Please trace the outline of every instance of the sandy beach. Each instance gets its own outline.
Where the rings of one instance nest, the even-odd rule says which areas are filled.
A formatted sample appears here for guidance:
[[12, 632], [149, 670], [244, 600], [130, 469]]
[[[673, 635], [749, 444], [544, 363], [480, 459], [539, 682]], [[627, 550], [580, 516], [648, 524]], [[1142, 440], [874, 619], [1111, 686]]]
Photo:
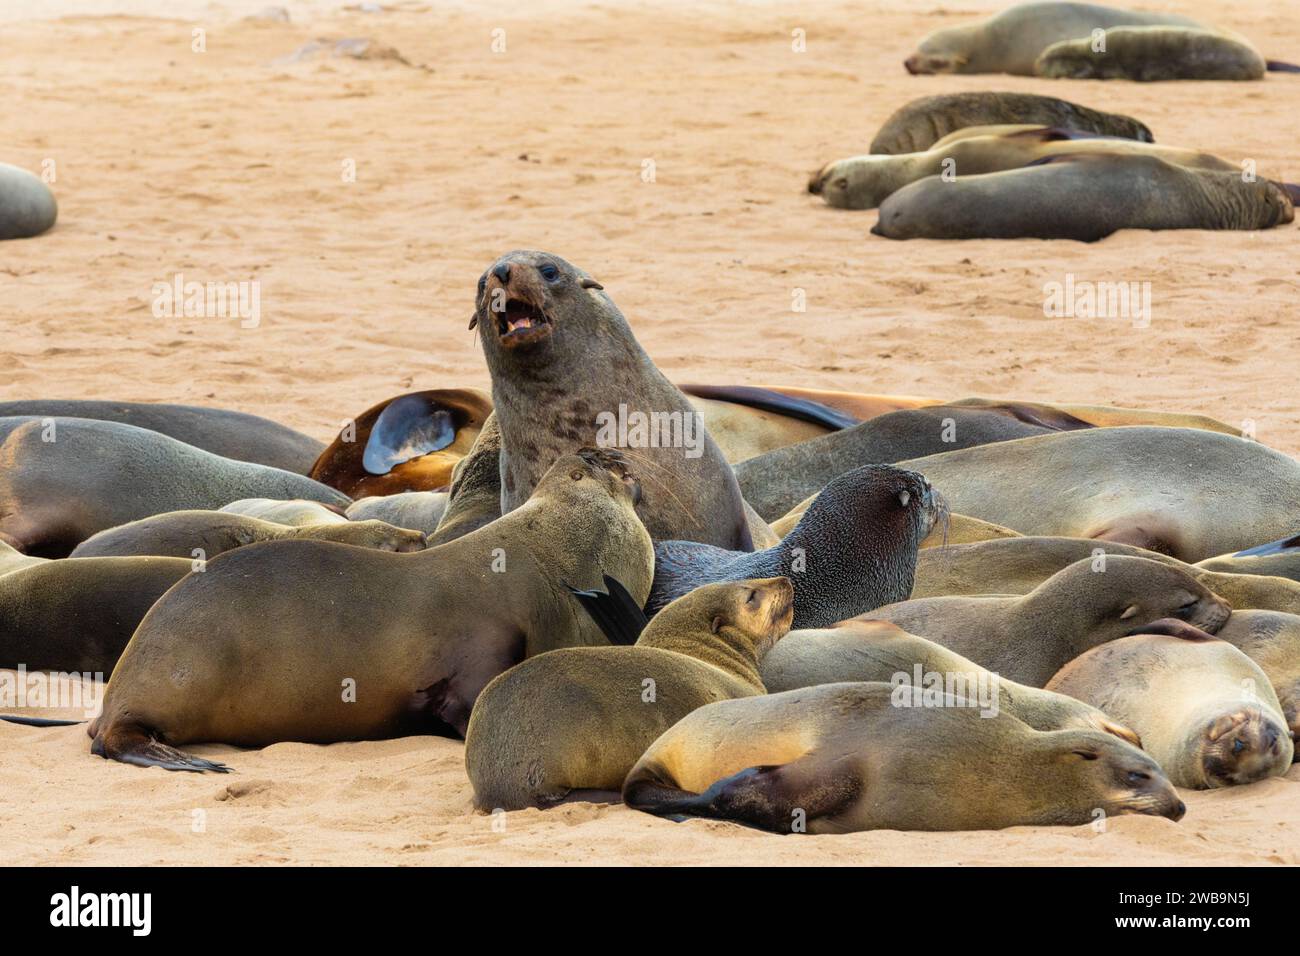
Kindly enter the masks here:
[[[344, 421], [383, 399], [412, 389], [489, 384], [469, 321], [478, 276], [497, 255], [514, 248], [549, 249], [591, 272], [620, 306], [648, 353], [675, 382], [771, 384], [956, 398], [976, 395], [1190, 410], [1250, 429], [1262, 443], [1300, 454], [1298, 224], [1264, 232], [1122, 232], [1093, 245], [1061, 241], [893, 242], [868, 234], [876, 213], [834, 211], [803, 190], [809, 173], [828, 160], [864, 152], [881, 121], [912, 97], [983, 88], [1044, 93], [1143, 119], [1160, 141], [1256, 162], [1262, 176], [1300, 182], [1294, 124], [1300, 77], [1272, 74], [1264, 82], [1103, 83], [1002, 76], [908, 76], [900, 63], [926, 32], [1004, 7], [1000, 0], [726, 3], [657, 2], [399, 3], [377, 14], [333, 2], [286, 3], [290, 21], [251, 18], [266, 2], [53, 1], [39, 5], [0, 0], [0, 79], [10, 95], [4, 162], [53, 173], [60, 221], [46, 236], [0, 244], [1, 398], [102, 398], [215, 405], [263, 415], [328, 441]], [[619, 807], [578, 804], [493, 818], [473, 813], [461, 742], [426, 737], [327, 746], [193, 747], [237, 769], [225, 778], [139, 769], [92, 757], [83, 729], [0, 726], [0, 820], [11, 864], [1157, 864], [1300, 864], [1300, 773], [1229, 791], [1186, 793], [1186, 818], [1118, 817], [1106, 826], [783, 838], [712, 821], [675, 824]], [[1240, 31], [1270, 57], [1300, 61], [1300, 22], [1269, 7], [1212, 0], [1143, 3]], [[1150, 321], [1045, 317], [1044, 286], [1067, 280], [1150, 283]], [[157, 317], [154, 286], [185, 280], [259, 283], [259, 319]], [[292, 56], [314, 40], [364, 37], [401, 57]]]

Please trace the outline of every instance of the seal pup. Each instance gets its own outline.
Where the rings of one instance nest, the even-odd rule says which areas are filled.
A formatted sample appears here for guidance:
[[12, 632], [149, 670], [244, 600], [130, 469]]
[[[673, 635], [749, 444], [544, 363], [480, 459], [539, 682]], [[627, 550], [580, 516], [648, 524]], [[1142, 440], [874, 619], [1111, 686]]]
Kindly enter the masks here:
[[322, 442], [266, 418], [227, 409], [171, 404], [94, 400], [21, 400], [0, 403], [0, 418], [34, 417], [39, 418], [79, 418], [121, 423], [159, 432], [179, 441], [223, 457], [265, 465], [305, 475], [324, 447]]
[[318, 540], [395, 552], [423, 551], [427, 542], [424, 533], [375, 520], [296, 526], [289, 526], [219, 511], [189, 510], [159, 514], [102, 531], [86, 539], [73, 550], [70, 557], [163, 556], [210, 559], [226, 551], [264, 541], [279, 540]]
[[1200, 80], [1250, 81], [1263, 79], [1268, 67], [1263, 56], [1244, 40], [1213, 30], [1159, 27], [1120, 27], [1106, 30], [1103, 42], [1092, 36], [1060, 41], [1046, 48], [1036, 60], [1034, 70], [1037, 75], [1050, 78], [1091, 79], [1125, 79], [1137, 81]]
[[990, 443], [1046, 434], [1052, 431], [1090, 428], [1085, 422], [1044, 405], [1010, 404], [1004, 406], [966, 407], [943, 405], [887, 413], [855, 426], [738, 463], [734, 469], [744, 497], [764, 519], [776, 520], [809, 496], [815, 494], [836, 477], [862, 465], [893, 462]]
[[859, 619], [883, 620], [940, 644], [1013, 681], [1040, 688], [1068, 662], [1090, 648], [1141, 631], [1142, 626], [1164, 618], [1179, 618], [1213, 634], [1230, 618], [1230, 605], [1190, 576], [1176, 568], [1145, 558], [1110, 557], [1101, 573], [1088, 560], [1080, 561], [1065, 568], [1024, 596], [955, 596], [915, 599], [875, 609]]
[[1106, 136], [1113, 136], [1145, 142], [1154, 142], [1154, 137], [1146, 125], [1131, 117], [1094, 110], [1062, 99], [1029, 93], [981, 91], [934, 95], [915, 99], [901, 107], [885, 121], [869, 147], [872, 154], [916, 153], [926, 150], [945, 137], [967, 127], [999, 125], [1030, 124], [1059, 127]]
[[249, 517], [278, 524], [298, 527], [331, 523], [340, 524], [349, 520], [345, 510], [336, 505], [328, 505], [321, 502], [301, 499], [285, 500], [262, 498], [247, 498], [228, 503], [217, 510], [224, 513]]
[[653, 546], [634, 509], [640, 488], [620, 455], [589, 449], [557, 460], [527, 503], [501, 519], [449, 544], [406, 555], [315, 541], [271, 541], [223, 554], [166, 594], [144, 618], [113, 673], [100, 717], [90, 727], [93, 754], [124, 762], [176, 770], [223, 770], [222, 766], [175, 749], [189, 742], [218, 741], [245, 746], [264, 746], [278, 741], [331, 742], [434, 732], [464, 734], [474, 700], [491, 678], [528, 656], [563, 646], [607, 644], [605, 636], [565, 586], [590, 587], [609, 574], [641, 602], [648, 594], [652, 576]]
[[713, 701], [765, 693], [757, 668], [764, 654], [790, 627], [794, 597], [789, 579], [779, 578], [708, 584], [673, 602], [654, 618], [633, 647], [565, 648], [532, 658], [501, 674], [486, 687], [476, 703], [466, 735], [465, 762], [477, 808], [487, 811], [553, 805], [576, 791], [608, 791], [615, 800], [627, 773], [650, 744], [688, 712]]
[[308, 473], [314, 480], [338, 489], [356, 500], [373, 495], [389, 495], [409, 491], [429, 491], [445, 489], [450, 482], [454, 465], [469, 452], [493, 407], [489, 396], [476, 388], [425, 390], [401, 395], [376, 404], [346, 424], [337, 436], [320, 454]]
[[1005, 710], [1037, 730], [1092, 729], [1107, 732], [1140, 747], [1140, 739], [1133, 731], [1114, 722], [1099, 710], [1073, 698], [1006, 680], [940, 645], [882, 621], [852, 621], [833, 628], [792, 630], [760, 662], [760, 674], [769, 693], [842, 682], [882, 682], [910, 690], [931, 692], [929, 681], [937, 677], [943, 692], [976, 701], [989, 710]]
[[339, 506], [349, 503], [345, 496], [304, 476], [279, 469], [217, 456], [153, 431], [126, 424], [70, 418], [0, 419], [0, 428], [10, 428], [0, 447], [0, 539], [27, 553], [51, 557], [65, 557], [77, 544], [99, 531], [162, 512], [195, 509], [214, 509], [242, 497], [307, 498]]
[[731, 820], [775, 832], [839, 833], [875, 829], [916, 830], [998, 829], [1018, 825], [1077, 825], [1094, 821], [1098, 808], [1106, 814], [1145, 813], [1180, 820], [1186, 808], [1156, 762], [1136, 747], [1108, 733], [1086, 728], [1040, 732], [1006, 711], [988, 717], [963, 698], [944, 694], [940, 707], [896, 707], [894, 687], [880, 683], [840, 683], [714, 703], [690, 713], [654, 742], [628, 774], [622, 794], [629, 807], [663, 815], [689, 815]]
[[50, 229], [57, 219], [57, 203], [53, 193], [43, 180], [23, 168], [0, 162], [0, 240], [4, 240], [34, 237]]
[[942, 502], [922, 475], [887, 466], [873, 465], [857, 468], [835, 479], [819, 494], [792, 532], [770, 549], [749, 553], [730, 552], [694, 542], [676, 541], [656, 542], [654, 579], [646, 610], [653, 615], [691, 590], [709, 582], [788, 575], [794, 587], [794, 628], [824, 627], [884, 605], [908, 599], [919, 545], [942, 514]]
[[1093, 538], [1135, 545], [1192, 563], [1286, 534], [1300, 509], [1300, 462], [1258, 443], [1209, 431], [1138, 426], [1070, 431], [981, 446], [898, 462], [898, 466], [923, 473], [943, 495], [951, 510], [1010, 528], [1023, 534]]
[[1300, 534], [1292, 534], [1277, 541], [1239, 551], [1233, 554], [1224, 554], [1198, 562], [1197, 567], [1210, 571], [1238, 574], [1276, 576], [1300, 582]]
[[879, 219], [870, 232], [890, 239], [1040, 238], [1095, 242], [1120, 229], [1262, 230], [1294, 221], [1294, 207], [1285, 186], [1265, 179], [1245, 182], [1239, 172], [1186, 168], [1158, 157], [1081, 152], [1049, 156], [1030, 167], [958, 178], [950, 182], [934, 175], [911, 183], [892, 193], [880, 205]]
[[357, 500], [347, 508], [346, 514], [349, 521], [376, 519], [398, 527], [416, 530], [432, 535], [436, 530], [447, 508], [448, 492], [413, 491], [384, 496], [373, 496]]
[[1048, 689], [1084, 700], [1137, 731], [1147, 752], [1158, 762], [1175, 786], [1204, 789], [1243, 784], [1286, 773], [1294, 754], [1291, 736], [1268, 678], [1255, 662], [1229, 643], [1211, 638], [1174, 637], [1139, 633], [1092, 649], [1067, 664], [1047, 685]]
[[471, 328], [477, 328], [491, 377], [495, 416], [501, 432], [502, 513], [508, 513], [521, 504], [553, 460], [585, 444], [623, 448], [638, 464], [644, 494], [638, 512], [654, 540], [689, 539], [731, 550], [750, 551], [753, 545], [740, 491], [731, 468], [683, 393], [663, 376], [637, 342], [621, 312], [596, 280], [557, 256], [545, 252], [519, 251], [503, 255], [481, 276]]

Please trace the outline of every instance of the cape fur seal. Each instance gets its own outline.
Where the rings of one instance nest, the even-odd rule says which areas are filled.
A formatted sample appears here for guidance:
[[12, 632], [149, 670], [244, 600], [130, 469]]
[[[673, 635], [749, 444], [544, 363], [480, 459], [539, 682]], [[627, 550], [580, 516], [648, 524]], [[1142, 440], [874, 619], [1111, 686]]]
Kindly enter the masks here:
[[263, 498], [247, 498], [228, 503], [217, 510], [223, 513], [246, 516], [278, 524], [298, 527], [332, 523], [339, 524], [349, 520], [346, 511], [337, 505], [328, 505], [320, 502], [300, 499], [286, 500]]
[[735, 475], [685, 396], [662, 375], [635, 339], [624, 317], [598, 282], [559, 257], [544, 252], [518, 251], [502, 256], [481, 276], [472, 328], [477, 328], [491, 377], [496, 420], [501, 432], [502, 512], [508, 513], [525, 501], [539, 478], [556, 458], [586, 444], [622, 448], [639, 466], [644, 495], [637, 511], [654, 540], [686, 539], [733, 550], [752, 551], [752, 539]]
[[1142, 627], [1162, 618], [1179, 618], [1213, 634], [1230, 617], [1229, 605], [1189, 575], [1176, 568], [1144, 558], [1114, 556], [1107, 560], [1104, 571], [1097, 571], [1087, 559], [1068, 566], [1023, 596], [950, 596], [910, 600], [871, 611], [861, 619], [885, 620], [908, 632], [928, 638], [1013, 681], [1040, 688], [1069, 661], [1090, 648], [1140, 631]]
[[886, 120], [869, 147], [872, 154], [916, 153], [928, 149], [944, 137], [966, 127], [1006, 124], [1037, 124], [1154, 143], [1154, 137], [1146, 125], [1128, 116], [1102, 112], [1053, 97], [1017, 92], [963, 92], [923, 97], [912, 101], [900, 108]]
[[434, 389], [405, 394], [372, 406], [347, 425], [319, 456], [310, 470], [310, 477], [358, 499], [373, 495], [389, 495], [409, 491], [443, 490], [450, 482], [453, 467], [473, 446], [483, 423], [492, 412], [491, 398], [477, 389]]
[[557, 460], [527, 503], [503, 519], [449, 544], [406, 555], [313, 541], [272, 541], [224, 553], [162, 598], [143, 620], [113, 673], [101, 716], [89, 727], [94, 754], [128, 763], [194, 771], [225, 769], [175, 748], [188, 742], [217, 741], [253, 747], [288, 740], [315, 742], [379, 738], [433, 730], [463, 734], [475, 699], [489, 680], [524, 658], [556, 647], [607, 643], [600, 629], [565, 587], [589, 587], [608, 574], [623, 582], [638, 601], [647, 597], [652, 576], [653, 546], [634, 510], [638, 484], [619, 455], [586, 450]]
[[453, 541], [501, 517], [501, 494], [500, 461], [501, 436], [494, 413], [487, 419], [470, 453], [455, 465], [446, 508], [435, 532], [430, 538], [431, 546]]
[[793, 593], [789, 579], [771, 579], [708, 584], [673, 602], [654, 619], [632, 647], [566, 648], [532, 658], [498, 676], [485, 688], [475, 706], [466, 735], [465, 766], [474, 789], [475, 807], [486, 810], [549, 806], [577, 791], [619, 791], [629, 770], [651, 743], [687, 713], [713, 701], [765, 693], [757, 669], [764, 654], [790, 628]]
[[935, 674], [948, 694], [979, 701], [983, 707], [1007, 711], [1036, 730], [1093, 729], [1110, 733], [1140, 747], [1140, 738], [1132, 731], [1114, 722], [1098, 709], [1070, 697], [1007, 680], [942, 646], [882, 621], [853, 621], [834, 628], [790, 631], [760, 662], [760, 674], [769, 693], [842, 682], [885, 682], [894, 686], [929, 690], [926, 680]]
[[1025, 168], [945, 180], [937, 175], [913, 182], [888, 196], [880, 205], [879, 219], [870, 232], [891, 239], [1041, 238], [1095, 242], [1120, 229], [1261, 230], [1294, 221], [1294, 208], [1286, 186], [1264, 179], [1246, 182], [1239, 172], [1187, 168], [1156, 157], [1083, 152], [1051, 156]]
[[933, 406], [881, 415], [848, 429], [775, 450], [736, 465], [734, 469], [746, 501], [765, 519], [775, 520], [840, 475], [862, 465], [895, 462], [962, 448], [1044, 434], [1055, 430], [1086, 429], [1091, 425], [1050, 407], [1025, 403], [983, 407]]
[[193, 509], [214, 509], [242, 497], [307, 498], [341, 506], [349, 502], [344, 495], [301, 475], [262, 465], [220, 457], [153, 431], [126, 424], [70, 418], [0, 420], [0, 431], [9, 430], [0, 447], [0, 539], [27, 553], [60, 558], [98, 531], [163, 512]]
[[1206, 570], [1239, 574], [1278, 576], [1300, 582], [1300, 535], [1293, 534], [1278, 541], [1246, 549], [1233, 554], [1225, 554], [1198, 562], [1197, 566]]
[[1084, 700], [1137, 731], [1145, 748], [1176, 786], [1204, 789], [1249, 783], [1286, 772], [1292, 763], [1293, 743], [1274, 692], [1265, 674], [1250, 658], [1229, 643], [1206, 636], [1200, 638], [1139, 634], [1096, 647], [1067, 664], [1048, 684], [1048, 689]]
[[819, 494], [792, 532], [770, 549], [749, 553], [732, 552], [689, 541], [656, 542], [654, 580], [645, 610], [652, 615], [695, 588], [710, 582], [787, 575], [794, 584], [794, 628], [825, 627], [883, 605], [908, 599], [919, 543], [931, 530], [942, 511], [942, 501], [921, 475], [887, 466], [873, 465], [855, 469], [835, 479]]
[[710, 704], [687, 715], [650, 746], [628, 775], [622, 793], [628, 806], [658, 814], [682, 814], [732, 820], [776, 832], [838, 833], [872, 829], [927, 830], [995, 829], [1018, 825], [1076, 825], [1095, 821], [1099, 810], [1106, 814], [1143, 813], [1181, 819], [1186, 807], [1154, 761], [1135, 746], [1109, 734], [1089, 728], [1039, 732], [1006, 711], [989, 717], [962, 698], [946, 694], [938, 707], [896, 707], [894, 687], [878, 683], [841, 683]]
[[23, 400], [0, 403], [0, 417], [79, 418], [120, 423], [151, 430], [222, 457], [265, 465], [305, 475], [324, 446], [322, 442], [263, 417], [224, 409], [183, 405], [91, 400]]
[[431, 536], [436, 530], [447, 508], [448, 492], [415, 491], [383, 496], [373, 496], [361, 499], [348, 507], [346, 513], [349, 521], [376, 519], [398, 527], [421, 531]]
[[1094, 538], [1131, 544], [1193, 562], [1287, 534], [1300, 508], [1300, 462], [1255, 442], [1207, 431], [1139, 426], [1079, 430], [992, 444], [901, 462], [898, 466], [923, 473], [944, 496], [951, 510], [1008, 527], [1023, 534]]
[[23, 168], [0, 162], [0, 240], [4, 240], [34, 237], [50, 229], [57, 219], [57, 203], [52, 192], [43, 180]]
[[419, 551], [425, 549], [426, 539], [422, 532], [399, 527], [376, 520], [308, 525], [295, 527], [218, 511], [190, 510], [159, 514], [102, 531], [86, 539], [73, 550], [71, 558], [121, 556], [163, 556], [210, 559], [226, 551], [264, 541], [279, 540], [318, 540], [395, 552]]
[[1052, 78], [1093, 79], [1126, 79], [1138, 81], [1192, 80], [1218, 80], [1245, 81], [1262, 79], [1267, 71], [1266, 61], [1248, 42], [1216, 31], [1191, 28], [1145, 27], [1118, 27], [1105, 31], [1103, 39], [1087, 36], [1051, 44], [1037, 58], [1034, 69], [1037, 75]]

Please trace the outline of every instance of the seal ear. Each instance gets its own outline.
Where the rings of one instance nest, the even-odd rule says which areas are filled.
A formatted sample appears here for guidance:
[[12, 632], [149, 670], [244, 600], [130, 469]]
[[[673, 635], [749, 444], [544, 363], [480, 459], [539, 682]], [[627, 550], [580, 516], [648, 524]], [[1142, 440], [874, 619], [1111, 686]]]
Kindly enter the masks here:
[[604, 287], [597, 281], [589, 277], [585, 277], [580, 280], [580, 287], [587, 289], [592, 289], [603, 290]]
[[478, 321], [478, 317], [476, 313], [471, 316], [468, 327], [469, 330], [473, 330], [477, 325]]
[[724, 623], [724, 620], [722, 616], [715, 616], [712, 621], [710, 627], [711, 633], [716, 634], [720, 631]]
[[1131, 618], [1137, 614], [1139, 610], [1138, 604], [1131, 604], [1121, 614], [1119, 618], [1121, 620], [1126, 620]]

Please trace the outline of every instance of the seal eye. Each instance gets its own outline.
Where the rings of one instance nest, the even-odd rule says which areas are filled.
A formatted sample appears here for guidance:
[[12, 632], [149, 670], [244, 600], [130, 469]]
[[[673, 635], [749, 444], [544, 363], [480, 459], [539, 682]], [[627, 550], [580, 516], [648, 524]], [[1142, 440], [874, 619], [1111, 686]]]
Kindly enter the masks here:
[[584, 476], [583, 470], [575, 470], [571, 472], [571, 479], [575, 481], [581, 480]]
[[746, 600], [746, 605], [751, 605], [757, 603], [757, 591], [752, 589], [748, 593]]
[[899, 493], [898, 498], [901, 506], [905, 508], [910, 504], [910, 493], [906, 490], [904, 490]]
[[848, 185], [848, 181], [847, 178], [840, 177], [834, 181], [834, 186], [838, 189], [847, 189]]
[[1150, 780], [1150, 775], [1144, 772], [1130, 771], [1127, 776], [1129, 782], [1135, 784], [1141, 783]]
[[560, 272], [556, 266], [550, 263], [544, 263], [538, 270], [544, 279], [549, 282], [556, 282], [560, 277]]

